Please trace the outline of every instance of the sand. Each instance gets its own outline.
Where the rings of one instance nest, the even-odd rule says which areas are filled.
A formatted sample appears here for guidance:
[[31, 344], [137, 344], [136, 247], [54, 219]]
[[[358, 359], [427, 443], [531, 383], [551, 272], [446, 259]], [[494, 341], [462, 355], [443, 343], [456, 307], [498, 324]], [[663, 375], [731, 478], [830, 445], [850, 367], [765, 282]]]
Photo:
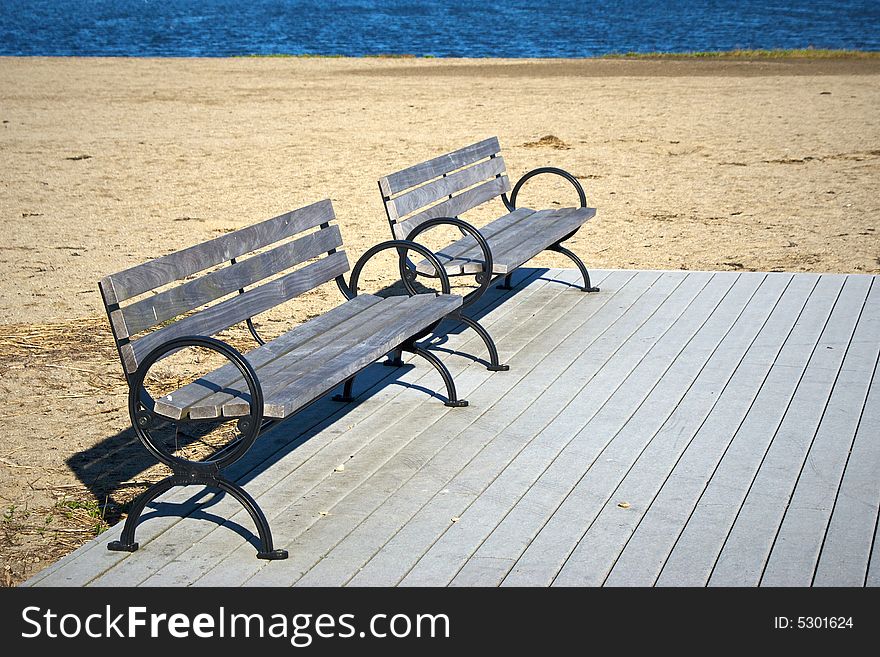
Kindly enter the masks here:
[[[93, 534], [102, 511], [93, 504], [112, 500], [106, 519], [119, 517], [120, 482], [136, 483], [151, 476], [124, 464], [143, 457], [128, 431], [124, 386], [95, 283], [103, 275], [323, 198], [332, 198], [348, 253], [354, 258], [390, 235], [376, 183], [381, 175], [492, 135], [498, 135], [512, 180], [535, 166], [557, 165], [578, 175], [599, 215], [569, 243], [591, 267], [879, 273], [880, 269], [880, 113], [880, 60], [716, 61], [560, 61], [337, 59], [251, 59], [169, 60], [0, 58], [0, 203], [5, 233], [0, 249], [0, 385], [5, 434], [0, 445], [0, 504], [8, 517], [0, 546], [6, 584], [20, 581]], [[264, 324], [270, 334], [337, 304], [341, 297], [332, 285], [290, 304]], [[520, 202], [529, 205], [571, 204], [575, 196], [563, 185], [528, 185]], [[470, 217], [477, 225], [502, 213], [499, 203]], [[99, 466], [90, 465], [109, 444], [120, 450]], [[368, 276], [368, 286], [391, 282], [390, 270]], [[549, 255], [536, 259], [538, 265], [566, 266], [566, 261]]]

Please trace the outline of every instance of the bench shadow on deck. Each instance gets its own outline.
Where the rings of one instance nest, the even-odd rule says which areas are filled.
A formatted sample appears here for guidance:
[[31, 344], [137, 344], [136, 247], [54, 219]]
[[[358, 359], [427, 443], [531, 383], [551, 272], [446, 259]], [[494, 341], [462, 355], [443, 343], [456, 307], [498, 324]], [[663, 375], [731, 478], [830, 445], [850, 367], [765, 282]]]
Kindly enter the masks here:
[[[125, 504], [116, 499], [116, 495], [129, 488], [143, 489], [153, 481], [139, 481], [138, 477], [159, 462], [144, 450], [134, 431], [130, 427], [66, 458], [65, 463], [94, 498], [105, 505], [105, 518], [112, 524], [124, 517]], [[333, 392], [314, 404], [307, 416], [315, 423], [304, 430], [282, 425], [273, 430], [280, 436], [287, 436], [288, 442], [279, 450], [276, 441], [267, 447], [261, 438], [253, 448], [254, 461], [263, 465], [239, 476], [238, 483], [245, 484], [280, 457], [310, 440], [328, 424], [328, 420], [342, 421], [353, 406], [332, 401]], [[357, 376], [355, 387], [356, 403], [365, 402], [383, 386], [397, 385], [418, 391], [436, 400], [444, 401], [442, 388], [417, 385], [401, 378], [414, 365], [408, 361], [403, 368], [388, 368], [376, 363]], [[454, 353], [475, 363], [489, 364], [481, 349], [460, 353], [449, 347], [450, 338], [468, 330], [464, 324], [445, 320], [439, 328], [441, 334], [430, 339], [430, 348], [440, 356]], [[185, 503], [192, 517], [223, 523], [224, 519], [206, 512], [224, 496], [222, 492], [203, 490], [188, 497]], [[494, 290], [488, 293], [483, 301], [470, 310], [469, 315], [478, 321], [518, 290], [504, 292]], [[144, 523], [153, 517], [179, 515], [178, 503], [158, 502], [150, 505], [151, 511], [141, 516]], [[244, 527], [236, 523], [226, 525], [258, 548], [259, 544], [248, 521]], [[201, 433], [179, 433], [179, 446], [184, 449], [201, 438]], [[396, 283], [377, 292], [378, 296], [407, 294], [402, 285]], [[548, 270], [530, 269], [514, 280], [538, 279]], [[415, 283], [420, 292], [431, 292], [427, 287]], [[342, 385], [335, 391], [342, 393]]]
[[[182, 492], [165, 497], [139, 529], [140, 551], [127, 556], [105, 550], [118, 526], [32, 578], [27, 585], [197, 585], [642, 586], [659, 585], [762, 586], [815, 585], [874, 586], [880, 584], [880, 542], [876, 541], [880, 500], [880, 378], [875, 376], [880, 355], [880, 287], [877, 276], [770, 273], [595, 271], [599, 294], [584, 294], [559, 283], [576, 281], [576, 271], [528, 270], [512, 294], [492, 290], [481, 314], [511, 372], [493, 373], [463, 354], [485, 355], [474, 333], [456, 328], [436, 346], [471, 406], [450, 410], [426, 394], [436, 374], [420, 365], [399, 370], [374, 366], [359, 381], [360, 399], [344, 407], [325, 400], [263, 436], [234, 473], [268, 512], [278, 545], [290, 550], [290, 559], [267, 564], [254, 558], [249, 520], [223, 497]], [[82, 478], [108, 486], [96, 469], [81, 468]], [[170, 503], [183, 504], [188, 517], [164, 515]], [[94, 451], [132, 442], [123, 432]], [[134, 467], [113, 477], [120, 482], [139, 473]]]

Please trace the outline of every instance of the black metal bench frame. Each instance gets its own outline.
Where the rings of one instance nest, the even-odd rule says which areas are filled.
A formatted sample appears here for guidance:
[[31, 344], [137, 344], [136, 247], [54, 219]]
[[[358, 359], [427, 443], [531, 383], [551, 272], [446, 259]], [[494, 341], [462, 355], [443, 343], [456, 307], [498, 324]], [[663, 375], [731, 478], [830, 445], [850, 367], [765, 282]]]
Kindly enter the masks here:
[[[196, 485], [219, 489], [240, 502], [256, 525], [260, 547], [256, 556], [261, 559], [275, 560], [288, 558], [288, 551], [274, 547], [268, 520], [256, 501], [239, 485], [223, 476], [223, 470], [242, 458], [255, 442], [261, 433], [286, 420], [325, 396], [340, 384], [334, 384], [284, 418], [264, 418], [264, 395], [257, 372], [245, 356], [231, 345], [209, 335], [183, 335], [163, 342], [137, 360], [137, 369], [130, 371], [131, 359], [122, 353], [131, 340], [118, 334], [120, 302], [113, 287], [112, 278], [137, 269], [133, 268], [101, 279], [99, 286], [129, 389], [128, 410], [135, 434], [151, 455], [171, 469], [171, 474], [146, 490], [132, 503], [119, 540], [107, 544], [110, 551], [135, 552], [139, 546], [135, 538], [135, 531], [141, 515], [151, 501], [174, 487]], [[143, 386], [149, 370], [164, 357], [186, 347], [201, 347], [219, 353], [235, 366], [247, 385], [250, 412], [237, 419], [238, 437], [215, 452], [208, 460], [196, 461], [181, 458], [156, 441], [150, 432], [160, 425], [172, 422], [182, 425], [206, 421], [194, 419], [173, 419], [154, 411], [155, 402]], [[407, 240], [392, 240], [375, 245], [362, 255], [353, 268], [348, 283], [341, 274], [333, 279], [347, 301], [358, 296], [358, 282], [364, 266], [379, 252], [394, 249], [403, 264], [409, 251], [414, 251], [436, 265], [443, 295], [451, 293], [449, 279], [435, 255], [423, 245]], [[431, 334], [442, 319], [405, 338], [396, 348], [396, 352], [411, 352], [427, 360], [442, 376], [448, 395], [445, 405], [455, 407], [467, 406], [467, 401], [458, 398], [454, 382], [446, 366], [433, 354], [418, 345], [417, 341]], [[367, 364], [344, 381], [344, 392], [333, 399], [347, 402], [352, 400], [352, 382]], [[258, 345], [265, 344], [250, 316], [244, 321]], [[407, 285], [409, 296], [417, 292]], [[236, 258], [229, 258], [230, 265], [236, 264]], [[337, 252], [334, 247], [326, 255]], [[330, 224], [321, 223], [321, 230]], [[319, 206], [315, 204], [300, 211]]]
[[[405, 235], [400, 235], [397, 226], [400, 219], [392, 209], [392, 187], [390, 177], [434, 166], [432, 178], [445, 178], [457, 170], [473, 164], [487, 155], [489, 160], [495, 160], [500, 152], [498, 138], [494, 137], [408, 168], [380, 179], [379, 186], [392, 235], [408, 240], [416, 240], [422, 233], [441, 225], [455, 226], [464, 235], [473, 237], [482, 253], [483, 270], [474, 274], [462, 273], [448, 273], [449, 277], [474, 275], [477, 287], [465, 296], [462, 307], [450, 317], [475, 330], [486, 346], [489, 356], [488, 371], [507, 371], [509, 366], [500, 362], [495, 342], [489, 333], [477, 320], [467, 316], [464, 311], [481, 297], [493, 283], [503, 278], [497, 289], [512, 290], [511, 280], [515, 269], [505, 274], [493, 275], [493, 255], [488, 241], [477, 227], [457, 216], [438, 216], [422, 221]], [[561, 177], [572, 185], [578, 196], [578, 208], [588, 208], [586, 194], [579, 180], [572, 174], [560, 168], [545, 166], [528, 171], [511, 188], [504, 172], [495, 174], [496, 182], [500, 183], [487, 198], [466, 205], [464, 209], [472, 209], [498, 196], [508, 212], [515, 212], [517, 196], [526, 182], [539, 175], [551, 175]], [[584, 292], [598, 292], [599, 288], [591, 284], [589, 271], [579, 256], [562, 245], [580, 230], [580, 226], [562, 237], [547, 244], [543, 249], [562, 254], [573, 261], [581, 274], [583, 285], [579, 288]], [[414, 263], [408, 259], [401, 262], [401, 276], [409, 292], [416, 292], [413, 283], [421, 273], [417, 271]], [[452, 188], [448, 200], [463, 190]], [[483, 153], [475, 160], [469, 151]], [[399, 359], [392, 359], [387, 365], [400, 364]], [[419, 183], [424, 175], [417, 173]], [[487, 187], [489, 182], [479, 187]]]

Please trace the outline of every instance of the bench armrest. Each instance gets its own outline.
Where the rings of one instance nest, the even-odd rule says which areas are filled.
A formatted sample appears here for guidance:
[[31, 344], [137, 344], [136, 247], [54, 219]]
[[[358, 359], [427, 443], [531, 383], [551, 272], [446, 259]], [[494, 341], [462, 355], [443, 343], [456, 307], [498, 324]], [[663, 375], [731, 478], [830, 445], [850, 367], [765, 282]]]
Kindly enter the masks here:
[[212, 466], [222, 468], [238, 459], [255, 442], [260, 430], [260, 425], [264, 410], [264, 395], [257, 375], [252, 366], [240, 352], [230, 345], [218, 339], [204, 336], [185, 336], [168, 341], [156, 347], [143, 358], [129, 381], [129, 411], [133, 427], [146, 448], [159, 460], [168, 465], [182, 460], [171, 454], [160, 445], [154, 444], [147, 431], [151, 423], [153, 414], [153, 400], [143, 386], [144, 381], [151, 367], [158, 361], [175, 351], [192, 346], [205, 348], [219, 353], [227, 358], [239, 371], [247, 384], [250, 398], [250, 411], [247, 424], [238, 423], [242, 434], [241, 442], [232, 452], [213, 462]]
[[410, 296], [419, 294], [412, 285], [412, 278], [406, 264], [408, 251], [415, 251], [427, 259], [432, 265], [440, 278], [442, 294], [450, 294], [451, 289], [448, 275], [436, 255], [425, 246], [409, 240], [390, 240], [373, 246], [361, 256], [354, 266], [347, 284], [341, 276], [336, 279], [337, 284], [344, 295], [349, 299], [356, 297], [358, 292], [358, 283], [361, 272], [369, 260], [378, 253], [393, 248], [399, 252], [401, 278]]
[[565, 170], [554, 167], [541, 167], [532, 170], [523, 175], [513, 186], [509, 200], [505, 194], [501, 195], [502, 200], [509, 212], [516, 210], [516, 197], [524, 183], [533, 177], [543, 174], [548, 174], [560, 176], [570, 182], [574, 187], [578, 194], [580, 207], [587, 207], [587, 201], [585, 193], [582, 186], [576, 177]]
[[491, 250], [487, 241], [480, 231], [470, 223], [455, 217], [438, 217], [426, 221], [420, 224], [407, 235], [407, 240], [413, 240], [423, 232], [439, 225], [451, 225], [457, 227], [463, 234], [472, 236], [476, 241], [482, 252], [484, 267], [482, 273], [477, 274], [476, 279], [479, 286], [473, 294], [474, 300], [482, 295], [488, 288], [491, 281], [493, 269], [493, 258]]

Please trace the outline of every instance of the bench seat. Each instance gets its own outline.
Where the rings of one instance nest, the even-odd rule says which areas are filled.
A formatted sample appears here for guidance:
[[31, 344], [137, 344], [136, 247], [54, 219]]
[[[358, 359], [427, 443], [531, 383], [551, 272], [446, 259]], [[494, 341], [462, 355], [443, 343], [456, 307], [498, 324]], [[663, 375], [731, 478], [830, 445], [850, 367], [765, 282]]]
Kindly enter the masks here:
[[[462, 297], [454, 295], [420, 294], [412, 297], [400, 296], [385, 298], [367, 294], [361, 294], [326, 313], [302, 324], [246, 354], [247, 359], [256, 371], [264, 393], [264, 416], [268, 418], [286, 418], [399, 345], [402, 340], [429, 327], [461, 306]], [[247, 385], [234, 365], [227, 364], [155, 402], [154, 412], [172, 419], [203, 419], [219, 417], [236, 417], [248, 415], [250, 411]]]
[[[519, 208], [491, 222], [480, 230], [490, 247], [493, 259], [493, 274], [509, 274], [552, 244], [561, 240], [595, 216], [597, 209], [586, 207], [573, 207], [537, 211], [527, 208]], [[435, 253], [449, 275], [475, 274], [483, 271], [483, 254], [474, 238], [469, 235]], [[429, 276], [436, 275], [430, 261], [422, 260], [417, 266], [418, 273]]]

